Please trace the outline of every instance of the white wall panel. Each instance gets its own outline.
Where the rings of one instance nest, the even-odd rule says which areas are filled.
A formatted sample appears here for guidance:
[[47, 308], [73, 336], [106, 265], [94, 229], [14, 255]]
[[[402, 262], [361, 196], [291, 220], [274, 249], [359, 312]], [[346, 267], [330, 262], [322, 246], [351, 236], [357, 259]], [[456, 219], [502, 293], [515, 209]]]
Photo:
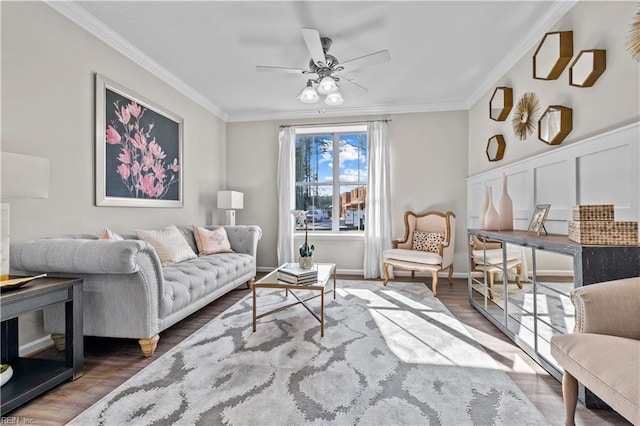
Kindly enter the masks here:
[[[486, 183], [494, 185], [501, 180], [504, 173], [508, 176], [509, 193], [513, 201], [514, 209], [514, 229], [527, 229], [535, 204], [552, 204], [546, 227], [548, 232], [566, 234], [572, 206], [576, 204], [614, 204], [616, 211], [616, 220], [640, 220], [640, 174], [638, 165], [640, 161], [640, 123], [637, 122], [563, 147], [468, 178], [468, 199], [473, 200], [479, 198], [483, 199], [483, 188]], [[496, 207], [500, 196], [493, 194]], [[470, 221], [470, 226], [478, 223]], [[481, 214], [474, 210], [473, 214]]]

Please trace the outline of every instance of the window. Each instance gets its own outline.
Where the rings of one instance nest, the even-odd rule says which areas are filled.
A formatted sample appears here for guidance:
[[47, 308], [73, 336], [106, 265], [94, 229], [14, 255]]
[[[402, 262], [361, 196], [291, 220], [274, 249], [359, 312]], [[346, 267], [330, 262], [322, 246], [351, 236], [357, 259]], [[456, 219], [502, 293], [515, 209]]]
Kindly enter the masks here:
[[307, 210], [307, 223], [310, 231], [364, 231], [366, 207], [365, 203], [367, 175], [367, 135], [365, 125], [330, 129], [297, 129], [295, 147], [295, 176], [296, 210]]

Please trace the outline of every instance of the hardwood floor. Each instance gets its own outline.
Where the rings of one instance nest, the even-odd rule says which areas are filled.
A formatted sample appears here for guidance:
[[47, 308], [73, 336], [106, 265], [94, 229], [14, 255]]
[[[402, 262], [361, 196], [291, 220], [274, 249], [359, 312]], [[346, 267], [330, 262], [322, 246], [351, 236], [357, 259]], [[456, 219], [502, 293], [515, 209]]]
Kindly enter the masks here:
[[[76, 381], [65, 383], [10, 413], [7, 418], [2, 417], [2, 423], [42, 425], [63, 425], [72, 419], [185, 338], [203, 326], [230, 306], [248, 294], [249, 290], [243, 285], [161, 333], [157, 350], [152, 358], [143, 358], [137, 341], [125, 339], [85, 338], [85, 375]], [[562, 400], [561, 385], [473, 308], [469, 305], [467, 295], [467, 281], [459, 279], [450, 287], [446, 280], [441, 280], [438, 287], [439, 298], [460, 321], [538, 408], [552, 425], [562, 425], [564, 421], [564, 408]], [[576, 416], [576, 425], [629, 425], [627, 421], [612, 410], [590, 410], [579, 404]], [[36, 357], [54, 357], [61, 356], [52, 348], [40, 353]], [[416, 277], [413, 281], [430, 283], [430, 278]], [[361, 277], [342, 275], [341, 279], [362, 279]], [[399, 277], [398, 281], [412, 281], [407, 277]], [[389, 286], [395, 286], [392, 281]]]

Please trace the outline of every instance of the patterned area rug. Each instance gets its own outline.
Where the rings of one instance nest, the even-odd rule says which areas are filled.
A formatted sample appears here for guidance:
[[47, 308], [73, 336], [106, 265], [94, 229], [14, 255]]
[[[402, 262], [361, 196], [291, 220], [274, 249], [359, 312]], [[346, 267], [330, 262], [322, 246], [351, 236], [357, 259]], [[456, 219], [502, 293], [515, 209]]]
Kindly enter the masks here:
[[[252, 333], [252, 300], [250, 295], [228, 309], [73, 420], [72, 425], [166, 425], [170, 424], [287, 425], [510, 425], [545, 425], [549, 423], [520, 390], [425, 285], [418, 283], [394, 283], [385, 288], [380, 282], [339, 280], [336, 300], [330, 294], [326, 299], [325, 337], [320, 338], [319, 323], [300, 305], [258, 320], [257, 331]], [[258, 314], [285, 302], [284, 290], [259, 289]], [[319, 307], [319, 298], [307, 303]]]

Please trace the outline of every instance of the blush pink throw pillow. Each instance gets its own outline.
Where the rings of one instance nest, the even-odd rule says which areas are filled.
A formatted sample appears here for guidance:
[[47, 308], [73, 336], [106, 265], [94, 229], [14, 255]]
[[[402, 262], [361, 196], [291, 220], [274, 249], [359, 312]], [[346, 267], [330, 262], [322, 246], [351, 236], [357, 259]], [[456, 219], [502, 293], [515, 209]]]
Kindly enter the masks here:
[[233, 253], [225, 229], [221, 226], [213, 230], [210, 230], [193, 224], [193, 229], [196, 242], [199, 252], [199, 256], [220, 253]]
[[104, 240], [113, 240], [117, 241], [124, 240], [124, 238], [118, 234], [114, 232], [108, 228], [105, 228], [101, 234], [100, 233], [99, 239]]

